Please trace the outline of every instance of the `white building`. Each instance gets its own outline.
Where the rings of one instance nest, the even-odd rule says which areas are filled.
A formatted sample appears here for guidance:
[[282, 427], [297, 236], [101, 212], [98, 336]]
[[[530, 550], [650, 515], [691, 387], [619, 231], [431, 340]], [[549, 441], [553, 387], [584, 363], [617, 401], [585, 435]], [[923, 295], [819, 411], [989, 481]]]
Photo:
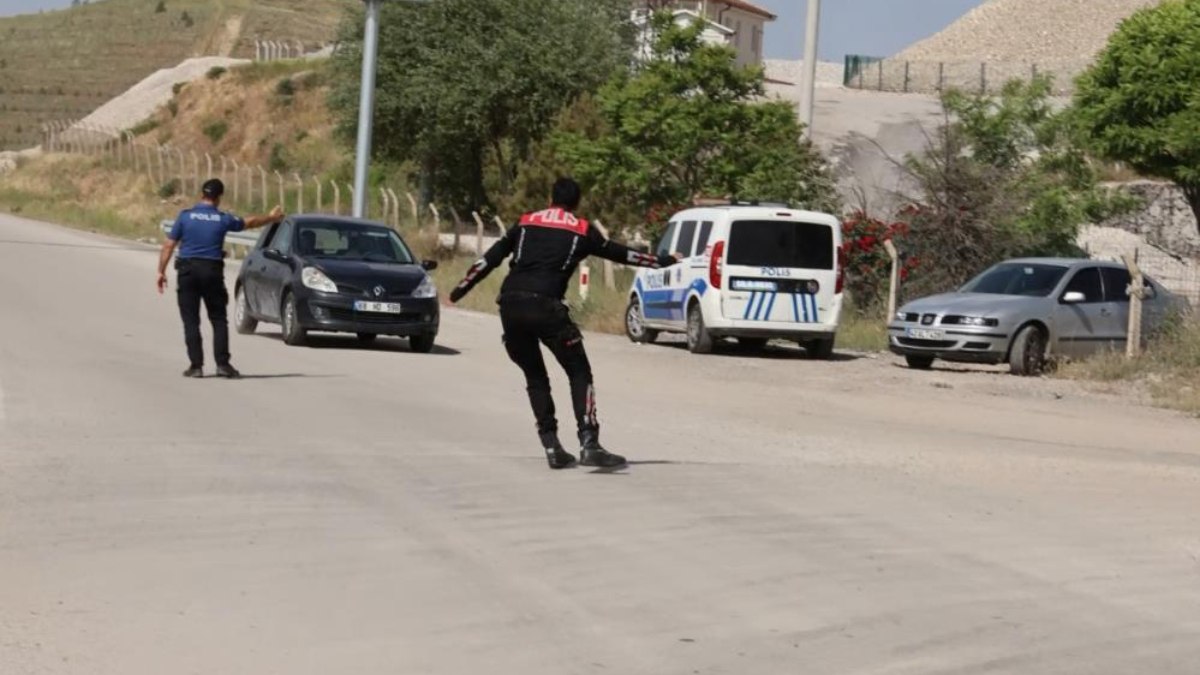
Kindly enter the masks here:
[[[704, 41], [716, 44], [723, 43], [731, 46], [737, 51], [737, 62], [742, 65], [757, 65], [762, 63], [763, 41], [766, 23], [776, 20], [775, 15], [747, 0], [634, 0], [634, 22], [644, 26], [648, 13], [663, 9], [672, 10], [679, 23], [690, 23], [702, 16], [707, 26], [703, 36]], [[643, 43], [643, 53], [649, 47]]]

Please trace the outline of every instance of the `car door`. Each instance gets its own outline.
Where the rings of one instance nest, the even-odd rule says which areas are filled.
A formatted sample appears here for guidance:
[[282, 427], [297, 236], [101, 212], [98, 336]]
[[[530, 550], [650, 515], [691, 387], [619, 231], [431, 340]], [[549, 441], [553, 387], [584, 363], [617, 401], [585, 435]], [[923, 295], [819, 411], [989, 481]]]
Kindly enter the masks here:
[[265, 229], [256, 244], [242, 264], [241, 281], [241, 290], [253, 315], [257, 317], [263, 317], [261, 294], [262, 282], [262, 275], [266, 268], [265, 248], [270, 245], [273, 236], [280, 226], [278, 223]]
[[676, 240], [669, 253], [679, 256], [679, 262], [664, 269], [664, 286], [670, 291], [667, 321], [675, 328], [683, 329], [685, 322], [687, 295], [693, 279], [691, 271], [695, 253], [695, 244], [699, 223], [695, 220], [680, 221]]
[[293, 221], [285, 220], [264, 250], [259, 293], [262, 315], [271, 320], [278, 321], [281, 316], [281, 307], [283, 292], [292, 279], [294, 262], [293, 253], [293, 241], [295, 237], [295, 229]]
[[[654, 270], [642, 268], [639, 272], [640, 289], [643, 305], [643, 313], [648, 323], [660, 328], [670, 326], [671, 310], [669, 280], [672, 274], [671, 268]], [[658, 256], [668, 255], [673, 251], [680, 222], [672, 221], [660, 240], [655, 252]]]
[[1059, 296], [1055, 316], [1055, 331], [1057, 335], [1056, 353], [1073, 358], [1081, 358], [1093, 353], [1103, 334], [1103, 320], [1102, 311], [1105, 307], [1103, 285], [1100, 270], [1097, 266], [1087, 266], [1076, 269]]
[[1103, 267], [1101, 271], [1105, 297], [1104, 306], [1101, 310], [1101, 337], [1103, 337], [1102, 348], [1123, 350], [1127, 342], [1131, 303], [1128, 293], [1132, 280], [1129, 270], [1117, 267]]

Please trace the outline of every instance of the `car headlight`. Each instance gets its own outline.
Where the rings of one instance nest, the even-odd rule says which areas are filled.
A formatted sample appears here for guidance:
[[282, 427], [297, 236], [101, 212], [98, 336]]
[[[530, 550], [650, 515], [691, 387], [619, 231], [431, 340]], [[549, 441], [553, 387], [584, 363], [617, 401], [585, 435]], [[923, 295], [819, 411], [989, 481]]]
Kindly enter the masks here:
[[437, 288], [430, 276], [426, 275], [418, 287], [413, 291], [412, 295], [414, 298], [425, 299], [437, 297]]
[[337, 285], [326, 275], [320, 270], [314, 267], [305, 267], [302, 271], [301, 279], [304, 286], [314, 290], [331, 293], [338, 293]]
[[898, 311], [894, 317], [895, 321], [904, 322], [907, 320], [907, 313], [903, 311]]
[[965, 316], [959, 318], [959, 325], [979, 327], [988, 327], [998, 325], [998, 320], [993, 318], [980, 317], [974, 316]]

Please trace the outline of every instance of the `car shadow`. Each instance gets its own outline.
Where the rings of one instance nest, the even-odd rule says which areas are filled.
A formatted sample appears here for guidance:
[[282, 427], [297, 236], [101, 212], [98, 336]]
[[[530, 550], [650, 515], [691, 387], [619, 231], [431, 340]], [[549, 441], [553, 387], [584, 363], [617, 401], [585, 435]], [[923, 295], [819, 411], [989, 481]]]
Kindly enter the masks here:
[[[797, 360], [804, 361], [811, 360], [803, 348], [771, 344], [761, 348], [746, 347], [733, 343], [714, 345], [714, 349], [708, 356], [745, 359], [752, 358], [771, 360]], [[864, 358], [860, 355], [836, 351], [827, 361], [834, 362], [851, 362]], [[686, 342], [655, 342], [652, 347], [687, 351], [687, 346]]]
[[[396, 337], [380, 337], [370, 343], [364, 343], [352, 336], [318, 334], [314, 335], [310, 334], [306, 338], [303, 348], [322, 350], [333, 350], [390, 353], [417, 353], [410, 350], [407, 339]], [[459, 350], [441, 345], [435, 344], [432, 351], [427, 355], [444, 356], [456, 356], [462, 354]], [[257, 336], [283, 343], [282, 335], [277, 333], [264, 333]]]
[[[938, 374], [957, 376], [982, 375], [1001, 377], [1012, 377], [1008, 369], [995, 366], [990, 366], [982, 364], [972, 364], [966, 363], [950, 365], [940, 365], [940, 361], [932, 367], [927, 369], [913, 368], [901, 362], [891, 364], [893, 368], [919, 373]], [[1041, 377], [1052, 374], [1052, 370], [1048, 369], [1037, 377]]]

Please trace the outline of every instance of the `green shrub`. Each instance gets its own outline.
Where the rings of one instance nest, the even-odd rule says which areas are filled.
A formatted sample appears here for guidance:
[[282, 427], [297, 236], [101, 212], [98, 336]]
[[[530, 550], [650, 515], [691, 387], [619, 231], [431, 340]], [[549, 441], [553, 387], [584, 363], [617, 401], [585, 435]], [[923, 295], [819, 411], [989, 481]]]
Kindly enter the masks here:
[[158, 128], [161, 124], [156, 118], [149, 118], [131, 128], [129, 132], [136, 136], [140, 136], [150, 132]]
[[171, 114], [173, 118], [178, 116], [178, 101], [174, 100], [169, 101], [167, 105], [167, 109]]
[[279, 80], [275, 88], [275, 92], [279, 100], [279, 103], [283, 105], [290, 105], [296, 92], [296, 85], [290, 77]]
[[210, 80], [216, 80], [222, 77], [227, 71], [227, 69], [221, 66], [215, 66], [207, 72], [206, 77]]
[[173, 85], [172, 91], [175, 96], [178, 96], [181, 92], [188, 84], [185, 82], [179, 82]]
[[182, 189], [181, 180], [174, 178], [160, 186], [158, 192], [158, 196], [163, 199], [168, 199], [180, 194]]
[[288, 165], [285, 155], [285, 149], [282, 143], [274, 143], [269, 157], [268, 168], [273, 171], [282, 171], [286, 169]]
[[229, 129], [228, 123], [224, 120], [218, 120], [207, 125], [201, 130], [204, 134], [214, 145], [219, 143], [227, 133]]

